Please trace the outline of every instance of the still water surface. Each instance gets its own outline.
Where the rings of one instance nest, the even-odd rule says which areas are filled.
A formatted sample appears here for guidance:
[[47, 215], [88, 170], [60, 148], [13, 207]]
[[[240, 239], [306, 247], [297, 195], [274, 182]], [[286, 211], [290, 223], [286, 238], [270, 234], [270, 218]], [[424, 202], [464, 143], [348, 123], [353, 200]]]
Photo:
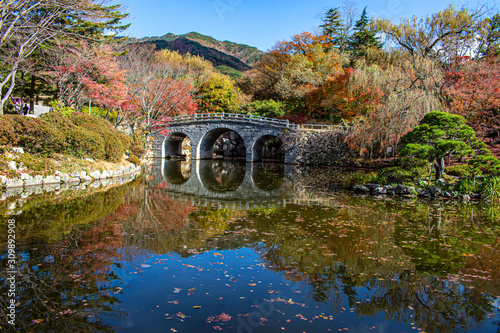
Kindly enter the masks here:
[[[345, 174], [331, 169], [298, 170], [278, 165], [241, 164], [218, 161], [189, 163], [164, 161], [142, 179], [105, 191], [58, 196], [48, 195], [28, 198], [17, 215], [7, 216], [7, 208], [15, 199], [0, 204], [3, 220], [16, 219], [16, 251], [18, 260], [16, 329], [25, 332], [396, 332], [500, 332], [500, 214], [497, 205], [393, 198], [356, 197], [338, 190], [337, 184]], [[0, 239], [2, 250], [2, 327], [6, 332], [12, 328], [5, 321], [8, 287], [6, 282], [7, 252], [7, 227], [3, 222]]]

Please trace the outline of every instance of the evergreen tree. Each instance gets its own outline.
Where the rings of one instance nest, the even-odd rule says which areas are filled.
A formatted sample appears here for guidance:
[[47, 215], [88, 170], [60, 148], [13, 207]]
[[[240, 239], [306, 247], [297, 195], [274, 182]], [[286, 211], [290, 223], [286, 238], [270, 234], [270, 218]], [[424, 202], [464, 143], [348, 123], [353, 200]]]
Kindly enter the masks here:
[[353, 35], [349, 39], [349, 49], [351, 52], [351, 59], [358, 59], [364, 56], [367, 48], [381, 48], [383, 44], [379, 42], [379, 37], [376, 37], [376, 32], [370, 29], [370, 21], [368, 18], [365, 7], [359, 20], [355, 23]]
[[336, 8], [330, 8], [325, 14], [323, 20], [322, 18], [323, 24], [319, 26], [322, 30], [322, 35], [328, 38], [329, 42], [336, 48], [340, 48], [342, 39], [339, 34], [344, 30], [344, 26], [342, 21], [340, 17], [339, 8]]
[[500, 14], [497, 14], [492, 17], [486, 19], [487, 24], [484, 35], [478, 38], [479, 46], [479, 53], [481, 57], [484, 57], [490, 55], [490, 53], [494, 53], [495, 56], [500, 52], [499, 48], [500, 34]]

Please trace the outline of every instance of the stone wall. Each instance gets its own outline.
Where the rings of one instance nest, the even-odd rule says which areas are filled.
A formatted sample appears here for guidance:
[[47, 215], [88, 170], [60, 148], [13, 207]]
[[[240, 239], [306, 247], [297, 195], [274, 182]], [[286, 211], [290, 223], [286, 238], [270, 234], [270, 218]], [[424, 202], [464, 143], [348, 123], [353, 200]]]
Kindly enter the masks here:
[[355, 160], [360, 157], [358, 153], [349, 149], [347, 145], [344, 141], [344, 133], [337, 131], [310, 131], [302, 130], [293, 132], [288, 136], [286, 145], [287, 149], [295, 149], [296, 153], [295, 164], [312, 165], [352, 166], [358, 166]]

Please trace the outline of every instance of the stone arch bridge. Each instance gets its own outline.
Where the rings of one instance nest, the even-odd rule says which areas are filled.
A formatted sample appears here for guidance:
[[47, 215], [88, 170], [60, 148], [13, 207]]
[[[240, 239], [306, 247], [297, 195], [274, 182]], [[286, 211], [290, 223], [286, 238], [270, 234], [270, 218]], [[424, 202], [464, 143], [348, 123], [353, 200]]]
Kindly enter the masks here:
[[241, 114], [213, 113], [211, 114], [195, 114], [171, 118], [168, 127], [169, 132], [165, 135], [158, 133], [154, 135], [153, 147], [155, 156], [163, 158], [181, 156], [182, 142], [186, 137], [191, 141], [192, 149], [191, 157], [195, 160], [208, 159], [212, 158], [214, 142], [224, 133], [232, 131], [239, 135], [244, 143], [246, 151], [245, 161], [250, 162], [262, 160], [262, 153], [265, 142], [271, 138], [279, 138], [284, 145], [285, 163], [295, 163], [296, 150], [292, 143], [297, 130], [329, 130], [338, 129], [340, 126], [326, 125], [298, 125], [291, 123], [287, 120], [274, 119]]

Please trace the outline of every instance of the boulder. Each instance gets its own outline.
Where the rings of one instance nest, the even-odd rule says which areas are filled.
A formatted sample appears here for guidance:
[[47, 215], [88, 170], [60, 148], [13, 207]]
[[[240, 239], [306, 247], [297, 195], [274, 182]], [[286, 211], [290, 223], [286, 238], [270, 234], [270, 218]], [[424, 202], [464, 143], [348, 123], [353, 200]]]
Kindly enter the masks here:
[[30, 175], [30, 179], [28, 179], [24, 180], [24, 185], [27, 186], [38, 186], [43, 185], [43, 176], [39, 175], [32, 177]]
[[70, 174], [71, 177], [76, 178], [80, 178], [80, 173], [78, 172], [74, 172]]
[[376, 184], [368, 183], [363, 185], [370, 190], [372, 190], [378, 187], [382, 187], [381, 186], [380, 184]]
[[353, 191], [356, 193], [361, 194], [368, 194], [370, 191], [367, 187], [359, 185], [357, 185], [353, 187]]
[[12, 151], [19, 154], [24, 154], [24, 149], [21, 147], [12, 147]]
[[81, 177], [81, 181], [84, 182], [92, 182], [93, 180], [93, 178], [86, 175], [83, 177]]
[[430, 186], [428, 189], [428, 190], [432, 197], [433, 197], [437, 196], [441, 194], [441, 191], [438, 187], [434, 186]]
[[13, 179], [7, 178], [6, 183], [5, 181], [5, 186], [8, 188], [14, 188], [23, 187], [24, 185], [24, 181], [20, 179], [15, 178]]
[[28, 174], [24, 173], [21, 173], [20, 178], [20, 179], [25, 180], [29, 180], [34, 178]]
[[387, 189], [383, 187], [377, 187], [373, 189], [372, 192], [373, 195], [382, 195], [387, 194]]
[[61, 180], [61, 177], [57, 175], [51, 175], [47, 176], [42, 180], [43, 184], [60, 184]]
[[422, 197], [427, 198], [431, 197], [431, 193], [427, 190], [421, 189], [417, 189], [418, 196]]
[[405, 194], [407, 189], [405, 185], [397, 185], [394, 189], [395, 194], [400, 195]]
[[61, 177], [61, 181], [64, 183], [79, 183], [80, 181], [80, 179], [79, 178], [73, 177], [67, 174], [62, 174]]
[[416, 193], [416, 188], [414, 187], [408, 187], [406, 190], [405, 194], [409, 195], [413, 195], [414, 193], [415, 191]]
[[100, 179], [101, 177], [101, 175], [100, 171], [95, 171], [91, 173], [88, 175], [94, 179]]

